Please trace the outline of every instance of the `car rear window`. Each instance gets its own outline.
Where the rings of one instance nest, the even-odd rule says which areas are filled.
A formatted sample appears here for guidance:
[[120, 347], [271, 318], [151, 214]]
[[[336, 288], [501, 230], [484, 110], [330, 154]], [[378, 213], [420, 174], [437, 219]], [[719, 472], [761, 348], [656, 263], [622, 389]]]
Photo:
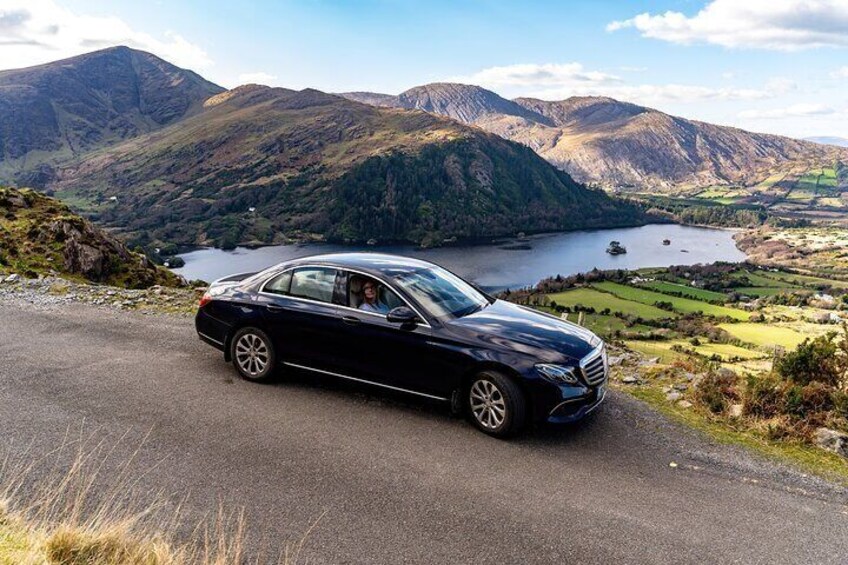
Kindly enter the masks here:
[[337, 273], [336, 269], [321, 267], [307, 267], [309, 268], [296, 269], [291, 276], [290, 286], [288, 294], [293, 297], [305, 298], [329, 303], [333, 302], [334, 287]]

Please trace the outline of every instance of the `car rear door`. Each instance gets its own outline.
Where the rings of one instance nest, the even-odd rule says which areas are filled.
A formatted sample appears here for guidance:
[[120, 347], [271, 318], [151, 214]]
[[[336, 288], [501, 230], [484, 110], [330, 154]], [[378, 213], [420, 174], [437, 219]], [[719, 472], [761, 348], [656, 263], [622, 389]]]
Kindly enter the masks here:
[[312, 368], [334, 370], [338, 368], [337, 357], [340, 336], [337, 329], [339, 309], [336, 303], [339, 272], [335, 268], [323, 266], [305, 266], [286, 271], [268, 281], [262, 288], [260, 295], [263, 301], [264, 313], [276, 350], [281, 361]]

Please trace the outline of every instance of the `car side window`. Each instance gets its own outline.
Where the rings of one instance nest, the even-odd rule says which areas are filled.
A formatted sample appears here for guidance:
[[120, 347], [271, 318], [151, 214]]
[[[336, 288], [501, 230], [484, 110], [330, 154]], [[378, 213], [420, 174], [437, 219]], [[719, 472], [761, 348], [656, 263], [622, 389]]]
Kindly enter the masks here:
[[306, 267], [308, 268], [297, 269], [292, 273], [289, 290], [288, 294], [293, 297], [305, 298], [323, 302], [332, 303], [335, 283], [336, 279], [336, 270], [331, 268], [317, 267]]
[[262, 291], [277, 294], [281, 294], [285, 295], [289, 294], [292, 275], [292, 271], [286, 271], [267, 282]]

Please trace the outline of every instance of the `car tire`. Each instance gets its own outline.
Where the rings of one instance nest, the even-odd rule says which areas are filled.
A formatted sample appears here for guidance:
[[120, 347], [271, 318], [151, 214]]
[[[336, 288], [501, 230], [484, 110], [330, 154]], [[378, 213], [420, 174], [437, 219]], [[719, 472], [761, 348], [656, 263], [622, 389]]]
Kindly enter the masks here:
[[233, 336], [230, 343], [230, 352], [233, 365], [240, 376], [246, 380], [256, 382], [268, 382], [273, 379], [276, 362], [276, 356], [270, 337], [263, 331], [254, 327], [246, 327], [238, 330]]
[[513, 380], [504, 374], [494, 371], [484, 371], [475, 376], [468, 389], [466, 395], [468, 412], [472, 421], [478, 429], [490, 435], [503, 438], [515, 435], [523, 428], [526, 420], [526, 402], [523, 392]]

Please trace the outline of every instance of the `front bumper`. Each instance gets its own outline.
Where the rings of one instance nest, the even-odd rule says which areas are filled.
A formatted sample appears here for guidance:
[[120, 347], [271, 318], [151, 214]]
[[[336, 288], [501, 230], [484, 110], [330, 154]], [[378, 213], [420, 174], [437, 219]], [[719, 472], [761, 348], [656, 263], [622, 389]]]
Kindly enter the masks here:
[[607, 394], [607, 389], [606, 380], [605, 382], [593, 389], [587, 394], [582, 396], [569, 398], [558, 404], [550, 411], [547, 417], [547, 422], [557, 424], [573, 422], [577, 421], [585, 417], [597, 408], [604, 400]]

